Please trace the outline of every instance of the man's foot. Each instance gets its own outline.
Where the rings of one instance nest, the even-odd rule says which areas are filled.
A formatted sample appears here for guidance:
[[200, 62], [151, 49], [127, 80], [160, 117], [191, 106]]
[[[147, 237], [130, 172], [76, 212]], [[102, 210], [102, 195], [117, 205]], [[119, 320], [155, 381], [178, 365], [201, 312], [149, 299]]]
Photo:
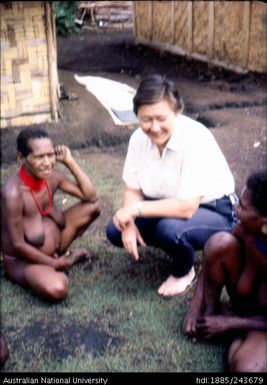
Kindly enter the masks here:
[[68, 255], [66, 257], [70, 263], [70, 265], [72, 265], [80, 261], [85, 260], [89, 260], [93, 259], [93, 256], [90, 251], [86, 248], [77, 248], [79, 249], [71, 250], [70, 250]]
[[160, 287], [158, 290], [158, 294], [163, 296], [166, 297], [171, 297], [185, 294], [189, 289], [192, 285], [194, 283], [195, 273], [194, 267], [192, 267], [188, 274], [185, 276], [178, 278], [171, 275], [168, 278]]

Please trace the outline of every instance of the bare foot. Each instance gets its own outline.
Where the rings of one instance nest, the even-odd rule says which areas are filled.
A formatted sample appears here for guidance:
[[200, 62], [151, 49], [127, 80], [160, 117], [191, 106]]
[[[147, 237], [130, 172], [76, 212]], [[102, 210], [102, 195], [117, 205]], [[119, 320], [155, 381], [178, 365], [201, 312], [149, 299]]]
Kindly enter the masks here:
[[69, 251], [67, 255], [66, 253], [66, 258], [68, 261], [70, 265], [70, 266], [82, 260], [89, 260], [93, 258], [93, 257], [90, 251], [86, 248], [77, 248], [79, 249], [71, 250]]
[[168, 277], [166, 281], [162, 284], [158, 290], [158, 294], [164, 296], [174, 296], [181, 295], [186, 293], [187, 289], [189, 289], [191, 284], [192, 284], [195, 277], [195, 271], [193, 266], [187, 275], [180, 278], [175, 277], [171, 275]]

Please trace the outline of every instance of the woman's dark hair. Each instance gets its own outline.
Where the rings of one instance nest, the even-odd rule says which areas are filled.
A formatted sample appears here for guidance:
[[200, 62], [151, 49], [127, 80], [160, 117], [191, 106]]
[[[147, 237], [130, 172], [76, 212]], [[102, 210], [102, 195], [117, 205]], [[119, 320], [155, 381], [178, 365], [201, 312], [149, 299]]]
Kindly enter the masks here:
[[17, 150], [22, 154], [24, 158], [28, 156], [31, 151], [31, 150], [28, 145], [30, 139], [45, 138], [49, 138], [49, 136], [47, 132], [38, 128], [26, 128], [20, 132], [17, 138]]
[[247, 178], [246, 185], [247, 187], [251, 193], [251, 197], [253, 206], [254, 206], [261, 215], [267, 215], [267, 170], [262, 171], [254, 172]]
[[143, 105], [148, 105], [156, 103], [161, 101], [164, 99], [168, 100], [172, 108], [176, 112], [182, 112], [183, 108], [183, 102], [178, 90], [173, 82], [165, 78], [164, 76], [155, 74], [156, 75], [149, 75], [142, 79], [137, 90], [136, 94], [133, 99], [134, 111], [137, 116], [139, 108]]

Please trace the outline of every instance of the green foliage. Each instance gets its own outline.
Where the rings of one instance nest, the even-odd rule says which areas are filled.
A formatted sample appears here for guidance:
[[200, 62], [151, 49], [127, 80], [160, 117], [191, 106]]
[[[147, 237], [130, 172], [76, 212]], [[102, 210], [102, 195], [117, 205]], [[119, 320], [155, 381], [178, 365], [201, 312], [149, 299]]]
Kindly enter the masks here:
[[66, 36], [67, 36], [73, 33], [77, 33], [79, 30], [75, 23], [75, 19], [77, 12], [78, 2], [76, 1], [56, 1], [55, 3], [56, 17], [56, 27], [57, 35]]

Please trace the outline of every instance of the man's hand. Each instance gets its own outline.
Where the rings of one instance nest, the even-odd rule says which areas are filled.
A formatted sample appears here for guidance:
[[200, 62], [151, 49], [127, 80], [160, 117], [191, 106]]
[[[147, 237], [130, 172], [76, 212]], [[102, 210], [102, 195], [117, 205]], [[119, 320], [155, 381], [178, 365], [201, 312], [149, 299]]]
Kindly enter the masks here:
[[73, 159], [72, 156], [70, 149], [65, 145], [58, 145], [54, 147], [56, 158], [56, 160], [65, 164], [67, 164]]
[[197, 334], [207, 339], [223, 333], [231, 329], [232, 325], [231, 321], [235, 318], [221, 315], [213, 315], [215, 316], [211, 316], [199, 317], [196, 323], [196, 328]]
[[53, 263], [53, 266], [55, 270], [63, 270], [61, 271], [67, 270], [70, 266], [70, 262], [69, 264], [68, 258], [70, 254], [71, 253], [67, 250], [64, 254], [60, 256], [56, 253], [54, 254], [54, 258], [52, 259]]
[[127, 227], [122, 231], [122, 241], [124, 246], [129, 253], [133, 256], [134, 260], [139, 260], [139, 255], [137, 247], [137, 243], [138, 241], [141, 246], [146, 246], [146, 245], [138, 229], [134, 223], [133, 221], [128, 223]]

